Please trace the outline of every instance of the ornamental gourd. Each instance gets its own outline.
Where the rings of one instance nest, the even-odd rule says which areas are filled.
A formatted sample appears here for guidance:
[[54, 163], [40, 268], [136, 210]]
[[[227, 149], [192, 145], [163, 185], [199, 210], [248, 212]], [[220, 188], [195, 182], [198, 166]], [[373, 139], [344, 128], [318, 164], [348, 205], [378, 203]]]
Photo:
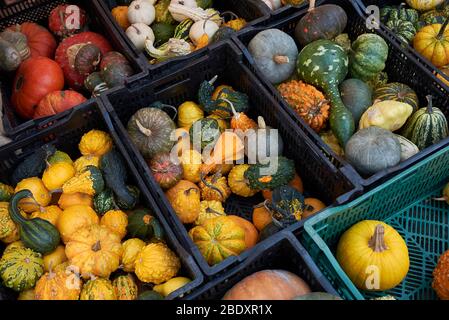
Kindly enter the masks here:
[[198, 151], [191, 149], [193, 150], [185, 150], [179, 160], [181, 162], [183, 169], [183, 179], [189, 181], [193, 183], [198, 183], [201, 179], [200, 174], [201, 176], [202, 156]]
[[409, 104], [390, 100], [378, 102], [366, 110], [366, 112], [362, 116], [359, 123], [359, 129], [363, 129], [371, 126], [375, 126], [389, 130], [393, 132], [401, 128], [406, 122], [413, 112], [413, 108]]
[[156, 14], [154, 6], [150, 2], [143, 0], [136, 0], [131, 3], [128, 8], [128, 12], [127, 14], [128, 20], [131, 24], [138, 23], [143, 23], [147, 25], [151, 25], [155, 19], [155, 14]]
[[197, 219], [199, 213], [200, 203], [200, 189], [194, 184], [189, 181], [185, 180], [181, 180], [178, 184], [173, 187], [166, 192], [167, 197], [174, 210], [181, 221], [181, 222], [185, 224], [192, 223]]
[[342, 47], [329, 40], [319, 40], [309, 44], [300, 52], [297, 63], [297, 71], [299, 75], [305, 82], [323, 89], [326, 96], [332, 104], [330, 119], [330, 123], [332, 130], [342, 145], [345, 145], [354, 132], [354, 121], [351, 113], [346, 107], [341, 99], [338, 87], [341, 82], [345, 79], [348, 72], [348, 66], [349, 62], [347, 54]]
[[93, 200], [93, 207], [98, 214], [103, 215], [107, 212], [115, 209], [119, 206], [115, 203], [114, 195], [112, 190], [108, 188], [106, 188], [101, 192], [97, 194], [96, 194]]
[[128, 220], [127, 231], [129, 236], [138, 238], [144, 240], [149, 240], [153, 239], [159, 241], [163, 240], [164, 236], [164, 232], [160, 223], [158, 219], [154, 217], [148, 209], [138, 209], [129, 213]]
[[39, 218], [45, 220], [49, 222], [53, 225], [56, 226], [57, 222], [62, 211], [58, 206], [53, 205], [51, 206], [45, 207], [41, 207], [38, 211], [34, 212], [30, 215], [30, 218], [34, 219], [35, 218]]
[[110, 230], [118, 235], [119, 235], [120, 239], [123, 239], [126, 235], [127, 233], [128, 217], [125, 212], [124, 212], [120, 210], [110, 210], [103, 215], [100, 221], [100, 224], [105, 226], [109, 228]]
[[79, 173], [89, 166], [94, 166], [98, 168], [100, 164], [100, 158], [102, 157], [94, 156], [81, 156], [80, 158], [76, 159], [73, 165], [77, 173]]
[[[385, 291], [396, 287], [406, 276], [408, 272], [410, 263], [408, 249], [404, 240], [398, 232], [390, 226], [380, 221], [368, 220], [364, 220], [354, 225], [345, 232], [341, 237], [337, 247], [336, 256], [337, 260], [342, 268], [357, 288], [369, 291]], [[367, 287], [367, 278], [372, 274], [368, 271], [374, 267], [379, 272], [378, 287]]]
[[67, 274], [67, 273], [62, 271], [56, 272], [50, 271], [42, 276], [36, 284], [35, 290], [35, 294], [36, 300], [78, 300], [81, 292], [82, 283], [78, 276], [72, 273]]
[[321, 92], [314, 87], [301, 81], [292, 80], [279, 85], [278, 89], [283, 97], [294, 111], [315, 131], [318, 132], [325, 126], [329, 117], [329, 113], [330, 107], [329, 103]]
[[40, 218], [28, 219], [24, 218], [21, 213], [19, 207], [19, 202], [23, 199], [29, 199], [33, 197], [33, 194], [28, 190], [23, 190], [16, 193], [11, 199], [9, 206], [9, 211], [12, 219], [19, 227], [21, 240], [25, 245], [26, 247], [30, 248], [39, 253], [46, 254], [55, 250], [60, 241], [60, 235], [57, 229], [49, 222]]
[[93, 224], [87, 227], [79, 229], [72, 234], [69, 241], [66, 245], [66, 255], [70, 263], [79, 268], [79, 271], [83, 278], [87, 278], [93, 275], [100, 277], [108, 278], [111, 273], [118, 269], [122, 253], [122, 249], [120, 236], [113, 232], [105, 226], [101, 226], [97, 224]]
[[418, 153], [419, 153], [419, 148], [412, 142], [404, 137], [400, 135], [396, 135], [401, 145], [401, 162], [406, 160], [412, 157]]
[[79, 149], [82, 155], [85, 156], [100, 157], [107, 153], [112, 149], [113, 143], [111, 136], [107, 133], [103, 131], [93, 129], [95, 130], [91, 130], [82, 136], [79, 145]]
[[295, 32], [295, 37], [303, 47], [304, 46], [316, 40], [323, 39], [331, 40], [343, 32], [347, 24], [347, 16], [345, 11], [340, 6], [332, 4], [327, 4], [315, 7], [315, 1], [311, 0], [308, 13], [301, 18], [296, 27]]
[[402, 3], [398, 6], [386, 6], [380, 9], [380, 19], [383, 23], [387, 23], [389, 21], [399, 20], [404, 21], [408, 21], [415, 24], [420, 19], [420, 15], [418, 11], [412, 8], [406, 7], [404, 3]]
[[27, 213], [31, 213], [36, 211], [40, 209], [40, 207], [44, 207], [48, 206], [51, 200], [51, 194], [46, 188], [41, 179], [35, 177], [31, 178], [27, 178], [21, 181], [16, 185], [15, 191], [16, 195], [19, 191], [28, 190], [32, 193], [32, 197], [23, 199], [19, 204], [21, 209]]
[[192, 124], [198, 120], [204, 118], [204, 111], [196, 103], [191, 101], [187, 101], [182, 104], [178, 107], [178, 126], [187, 130], [189, 130]]
[[373, 101], [372, 96], [372, 91], [370, 87], [364, 82], [358, 79], [346, 79], [340, 86], [341, 98], [346, 107], [350, 110], [354, 118], [355, 124], [358, 124], [363, 113], [371, 106]]
[[72, 235], [79, 229], [82, 228], [87, 227], [93, 224], [99, 224], [99, 218], [96, 213], [91, 207], [83, 205], [76, 205], [68, 208], [63, 211], [59, 218], [57, 222], [57, 227], [61, 235], [63, 242], [66, 243], [70, 240]]
[[2, 240], [12, 235], [19, 230], [17, 226], [11, 218], [8, 210], [9, 204], [8, 202], [0, 202], [0, 240]]
[[291, 300], [294, 298], [311, 292], [309, 285], [302, 279], [296, 275], [288, 271], [282, 270], [264, 270], [252, 274], [243, 279], [226, 292], [226, 293], [222, 300]]
[[284, 81], [291, 76], [295, 69], [295, 65], [298, 53], [298, 49], [292, 37], [285, 33], [277, 29], [268, 29], [257, 34], [250, 42], [248, 46], [248, 49], [261, 73], [272, 83], [276, 84]]
[[402, 135], [413, 143], [421, 150], [439, 142], [449, 136], [449, 130], [448, 123], [445, 116], [440, 109], [432, 106], [432, 97], [427, 95], [428, 103], [428, 107], [420, 109], [412, 115], [403, 128]]
[[221, 133], [219, 125], [217, 120], [209, 118], [203, 118], [193, 123], [189, 131], [191, 142], [195, 149], [202, 150], [209, 146], [213, 146], [213, 143], [220, 137]]
[[447, 18], [444, 24], [435, 24], [429, 25], [419, 30], [416, 35], [413, 41], [413, 46], [415, 50], [425, 58], [427, 59], [437, 67], [442, 67], [449, 64], [449, 54], [447, 54], [449, 47], [448, 41], [449, 39], [449, 30], [447, 26], [449, 22], [449, 18]]
[[28, 248], [17, 248], [4, 253], [0, 260], [0, 275], [3, 285], [18, 292], [33, 288], [40, 277], [43, 275], [44, 271], [43, 262], [41, 254], [35, 252]]
[[245, 173], [251, 166], [247, 164], [243, 164], [234, 167], [229, 174], [228, 179], [229, 187], [233, 193], [243, 197], [251, 197], [258, 193], [258, 191], [250, 188], [249, 183], [245, 177]]
[[87, 166], [87, 167], [63, 184], [62, 189], [63, 193], [73, 194], [76, 193], [84, 193], [93, 196], [103, 190], [105, 185], [103, 177], [101, 171], [97, 167], [91, 166]]
[[58, 201], [58, 206], [63, 210], [65, 210], [72, 206], [78, 205], [82, 205], [90, 207], [93, 207], [93, 202], [92, 197], [88, 195], [83, 193], [66, 194], [62, 193]]
[[181, 165], [177, 164], [172, 161], [170, 153], [162, 153], [155, 155], [149, 162], [148, 160], [148, 165], [151, 171], [156, 182], [164, 189], [169, 189], [178, 183], [181, 179], [183, 175], [183, 170]]
[[1, 38], [0, 39], [0, 60], [1, 58], [0, 66], [0, 70], [3, 72], [12, 72], [16, 70], [20, 66], [22, 62], [22, 57], [21, 59], [20, 54], [14, 46], [5, 40]]
[[224, 216], [206, 220], [201, 226], [196, 226], [189, 231], [189, 235], [194, 243], [197, 245], [199, 250], [208, 264], [212, 266], [221, 262], [231, 256], [237, 256], [246, 249], [245, 236], [245, 230], [227, 216]]
[[226, 177], [220, 177], [220, 174], [215, 174], [215, 175], [203, 178], [202, 179], [199, 185], [201, 192], [201, 200], [213, 201], [211, 200], [219, 201], [224, 203], [228, 199], [232, 192], [228, 185]]
[[263, 173], [270, 167], [270, 163], [266, 164], [260, 164], [250, 165], [250, 168], [247, 169], [244, 174], [245, 179], [248, 179], [250, 188], [256, 190], [274, 189], [278, 187], [286, 185], [294, 178], [295, 174], [295, 167], [293, 161], [284, 157], [278, 157], [276, 162], [278, 165], [276, 172], [269, 173], [265, 174]]
[[170, 151], [174, 144], [170, 139], [171, 134], [176, 128], [175, 124], [168, 114], [161, 110], [156, 108], [143, 108], [136, 112], [129, 121], [127, 127], [131, 140], [142, 154], [146, 158], [151, 158], [158, 153]]
[[[70, 4], [61, 4], [56, 7], [51, 11], [48, 19], [49, 21], [49, 29], [56, 35], [60, 37], [68, 37], [80, 31], [85, 27], [87, 20], [86, 13], [83, 9], [76, 5]], [[76, 15], [77, 19], [77, 23], [73, 24], [69, 23], [73, 20], [73, 15]]]
[[44, 172], [42, 177], [42, 181], [47, 189], [51, 191], [57, 190], [61, 189], [64, 184], [69, 180], [74, 177], [76, 173], [75, 169], [72, 164], [65, 162], [59, 162], [54, 164], [50, 164]]
[[122, 245], [123, 252], [121, 260], [123, 266], [123, 270], [126, 272], [134, 272], [135, 268], [135, 262], [140, 251], [146, 246], [145, 242], [139, 239], [135, 238], [131, 238], [131, 239], [126, 240]]
[[390, 83], [380, 86], [374, 90], [373, 99], [376, 102], [380, 101], [391, 100], [406, 103], [412, 106], [414, 112], [417, 111], [419, 104], [419, 100], [417, 95], [414, 90], [407, 85], [397, 82], [393, 82], [395, 83]]
[[227, 217], [231, 219], [245, 231], [245, 244], [247, 249], [254, 247], [257, 243], [259, 239], [259, 234], [255, 226], [249, 221], [239, 216], [233, 215], [228, 215]]
[[388, 29], [392, 32], [401, 40], [406, 43], [408, 43], [412, 42], [414, 38], [417, 31], [414, 24], [412, 22], [400, 20], [390, 20], [385, 24]]
[[137, 298], [138, 292], [138, 288], [133, 278], [130, 274], [119, 276], [113, 280], [112, 284], [113, 286], [118, 300], [136, 300]]
[[184, 277], [175, 277], [177, 278], [173, 278], [166, 282], [162, 284], [154, 286], [153, 290], [161, 294], [165, 297], [169, 296], [172, 293], [190, 283], [192, 281], [188, 278]]
[[54, 268], [63, 263], [67, 261], [67, 258], [65, 254], [65, 248], [63, 245], [59, 245], [54, 251], [48, 254], [43, 257], [44, 267], [44, 271], [47, 272], [51, 272]]
[[149, 283], [160, 284], [165, 282], [176, 276], [180, 269], [181, 264], [179, 259], [174, 252], [163, 243], [151, 243], [142, 249], [138, 255], [135, 262], [135, 273], [140, 281]]
[[[257, 155], [257, 161], [261, 162], [265, 161], [269, 161], [271, 157], [283, 154], [284, 144], [282, 137], [279, 135], [278, 130], [274, 129], [266, 124], [264, 117], [259, 116], [257, 120], [258, 125], [257, 130], [249, 131], [246, 136], [245, 142], [245, 155], [251, 158]], [[255, 153], [254, 146], [259, 146]]]
[[111, 10], [111, 14], [120, 27], [125, 30], [130, 26], [130, 23], [127, 16], [128, 12], [128, 6], [117, 6]]
[[13, 188], [10, 186], [0, 182], [0, 202], [8, 202], [14, 193], [14, 188]]
[[444, 2], [444, 0], [406, 0], [407, 4], [413, 8], [420, 11], [425, 11], [433, 9], [438, 6]]
[[208, 201], [204, 200], [206, 201], [201, 201], [200, 207], [200, 211], [198, 217], [194, 223], [196, 225], [202, 225], [206, 220], [226, 215], [222, 203], [219, 201], [214, 200]]
[[345, 149], [346, 158], [350, 164], [354, 166], [357, 170], [363, 174], [371, 175], [383, 170], [397, 165], [401, 160], [401, 146], [397, 137], [388, 130], [373, 126], [358, 131], [348, 142]]
[[433, 272], [433, 278], [432, 287], [436, 292], [438, 297], [442, 300], [449, 300], [449, 279], [447, 276], [449, 268], [449, 250], [440, 256], [436, 267]]
[[83, 287], [80, 296], [80, 300], [117, 300], [116, 292], [112, 283], [109, 279], [101, 278], [95, 278], [88, 281]]

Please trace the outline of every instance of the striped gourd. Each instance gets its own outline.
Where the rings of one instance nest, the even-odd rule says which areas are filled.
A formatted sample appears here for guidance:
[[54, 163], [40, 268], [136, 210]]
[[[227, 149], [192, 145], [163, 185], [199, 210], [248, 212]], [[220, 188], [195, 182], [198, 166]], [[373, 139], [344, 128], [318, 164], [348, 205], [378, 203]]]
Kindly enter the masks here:
[[18, 292], [20, 292], [34, 287], [39, 278], [44, 274], [44, 263], [41, 254], [35, 252], [30, 249], [19, 247], [13, 250], [10, 250], [3, 255], [0, 261], [0, 276], [5, 286], [10, 288]]
[[391, 100], [406, 103], [413, 107], [413, 111], [417, 111], [419, 104], [419, 100], [417, 95], [413, 89], [406, 85], [398, 82], [393, 82], [380, 86], [375, 90], [374, 95], [374, 101], [382, 101]]
[[114, 288], [110, 280], [103, 278], [95, 278], [97, 279], [90, 280], [83, 286], [80, 297], [80, 300], [117, 300], [117, 296], [115, 292]]
[[133, 278], [130, 274], [126, 275], [123, 275], [116, 278], [113, 282], [113, 286], [118, 300], [136, 300], [138, 293], [138, 288]]
[[182, 39], [186, 41], [190, 40], [189, 39], [189, 33], [190, 29], [194, 22], [192, 19], [186, 19], [180, 23], [176, 28], [173, 37], [178, 39]]
[[411, 141], [421, 150], [422, 150], [448, 137], [449, 133], [448, 123], [444, 115], [441, 110], [435, 107], [432, 107], [432, 97], [427, 95], [428, 105], [426, 108], [422, 108], [413, 114], [404, 127], [402, 135]]

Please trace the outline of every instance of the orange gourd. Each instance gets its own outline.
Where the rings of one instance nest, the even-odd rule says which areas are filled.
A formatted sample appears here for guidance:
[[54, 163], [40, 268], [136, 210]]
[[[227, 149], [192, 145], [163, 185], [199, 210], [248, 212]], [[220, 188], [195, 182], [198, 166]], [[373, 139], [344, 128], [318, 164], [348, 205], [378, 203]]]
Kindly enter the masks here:
[[32, 192], [34, 199], [28, 198], [22, 199], [19, 203], [20, 209], [24, 210], [27, 213], [31, 213], [37, 211], [42, 207], [48, 206], [51, 200], [51, 194], [46, 188], [42, 180], [36, 177], [24, 179], [18, 183], [15, 189], [15, 193], [24, 190], [28, 190]]
[[166, 192], [167, 197], [174, 210], [181, 221], [181, 222], [186, 224], [194, 222], [198, 217], [200, 209], [200, 190], [196, 185], [189, 181], [185, 180], [181, 180], [178, 184], [173, 187]]
[[[295, 172], [295, 176], [293, 179], [288, 185], [296, 189], [301, 193], [304, 193], [304, 188], [302, 180], [298, 174], [296, 173]], [[267, 200], [271, 200], [272, 198], [272, 191], [270, 190], [263, 190], [262, 193], [263, 197]]]
[[255, 226], [252, 223], [245, 219], [238, 216], [232, 215], [228, 215], [229, 219], [230, 218], [242, 228], [244, 229], [245, 233], [245, 240], [246, 248], [249, 249], [253, 247], [257, 244], [259, 235], [257, 230]]
[[71, 237], [78, 229], [89, 226], [93, 224], [99, 224], [99, 218], [96, 213], [92, 208], [87, 206], [77, 205], [68, 208], [61, 213], [57, 222], [57, 228], [60, 233], [62, 239], [64, 243], [67, 243]]
[[42, 207], [37, 211], [32, 213], [31, 216], [32, 219], [36, 218], [40, 218], [46, 220], [56, 226], [57, 222], [62, 211], [58, 206], [49, 206], [47, 207]]
[[309, 217], [326, 208], [326, 206], [323, 202], [318, 199], [314, 198], [306, 198], [305, 201], [305, 208], [302, 216], [302, 220]]
[[128, 19], [128, 7], [126, 6], [118, 6], [114, 8], [113, 8], [111, 12], [112, 15], [119, 25], [121, 27], [126, 30], [131, 24], [130, 23]]
[[237, 130], [241, 130], [243, 133], [250, 129], [256, 130], [258, 128], [258, 124], [253, 120], [246, 115], [245, 113], [236, 111], [232, 102], [227, 99], [222, 99], [231, 106], [231, 108], [233, 115], [231, 119], [230, 125], [232, 129]]
[[449, 250], [440, 256], [437, 266], [434, 271], [433, 274], [434, 279], [433, 280], [432, 287], [436, 292], [438, 296], [441, 300], [449, 300]]
[[273, 221], [271, 212], [266, 207], [265, 203], [263, 203], [259, 205], [254, 207], [253, 211], [252, 218], [253, 223], [258, 230], [261, 231], [268, 225]]
[[93, 197], [89, 195], [82, 193], [78, 193], [68, 194], [62, 193], [58, 201], [58, 204], [61, 209], [64, 210], [72, 206], [79, 205], [87, 206], [92, 208], [93, 206]]

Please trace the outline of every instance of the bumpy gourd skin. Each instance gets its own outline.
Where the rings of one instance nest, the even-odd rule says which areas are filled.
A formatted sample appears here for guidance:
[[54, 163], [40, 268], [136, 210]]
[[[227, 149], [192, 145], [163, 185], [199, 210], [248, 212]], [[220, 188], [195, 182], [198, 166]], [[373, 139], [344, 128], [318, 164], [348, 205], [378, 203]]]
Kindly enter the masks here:
[[117, 277], [113, 282], [113, 286], [118, 300], [136, 300], [136, 299], [138, 295], [138, 288], [131, 275], [130, 274]]
[[67, 181], [62, 187], [63, 193], [73, 194], [74, 193], [83, 193], [92, 196], [104, 190], [104, 180], [100, 171], [97, 167], [91, 166], [87, 166], [83, 171], [79, 173], [74, 177]]
[[323, 89], [332, 106], [331, 110], [330, 121], [331, 128], [341, 144], [344, 146], [354, 132], [355, 126], [352, 114], [346, 107], [341, 99], [338, 86], [345, 78], [348, 72], [349, 59], [346, 53], [342, 47], [329, 40], [318, 40], [304, 47], [300, 53], [297, 62], [297, 70], [300, 77], [306, 82], [319, 87]]
[[[82, 282], [76, 275], [72, 273], [67, 274], [67, 273], [63, 271], [55, 272], [51, 271], [40, 278], [36, 285], [35, 290], [35, 294], [36, 300], [78, 300], [80, 295]], [[67, 286], [67, 282], [71, 284], [70, 286]]]
[[14, 231], [17, 231], [17, 227], [13, 220], [11, 218], [9, 214], [8, 207], [8, 203], [6, 202], [0, 202], [0, 239], [2, 239], [8, 237], [14, 233]]
[[193, 223], [197, 218], [199, 213], [200, 203], [200, 191], [198, 187], [194, 184], [186, 180], [181, 180], [177, 185], [166, 192], [166, 195], [169, 201], [177, 215], [180, 219], [182, 223]]
[[113, 286], [110, 280], [102, 278], [98, 278], [93, 280], [88, 281], [83, 287], [82, 292], [81, 290], [80, 300], [117, 300], [117, 296]]
[[249, 169], [250, 166], [246, 164], [242, 164], [234, 167], [229, 174], [228, 181], [231, 191], [236, 194], [243, 197], [251, 197], [258, 193], [258, 190], [254, 190], [250, 188], [248, 182], [244, 176], [245, 172]]

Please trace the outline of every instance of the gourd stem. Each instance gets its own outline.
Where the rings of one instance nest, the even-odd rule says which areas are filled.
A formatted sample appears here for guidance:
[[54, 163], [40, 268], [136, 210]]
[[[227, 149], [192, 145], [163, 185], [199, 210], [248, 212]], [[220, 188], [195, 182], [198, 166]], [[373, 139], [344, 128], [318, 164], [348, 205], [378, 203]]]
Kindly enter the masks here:
[[139, 120], [136, 120], [136, 124], [138, 128], [141, 133], [148, 137], [151, 137], [152, 133], [152, 131], [151, 130], [146, 128], [141, 124]]
[[259, 116], [258, 119], [258, 125], [259, 129], [266, 129], [266, 123], [263, 117], [261, 116]]
[[443, 197], [437, 198], [433, 198], [434, 201], [447, 201], [448, 199], [449, 198], [445, 196]]
[[218, 78], [218, 75], [215, 75], [209, 82], [210, 85], [214, 85], [214, 84]]
[[433, 97], [431, 95], [427, 95], [426, 98], [428, 102], [427, 109], [427, 113], [432, 114], [433, 112], [433, 102], [432, 104]]
[[97, 241], [92, 247], [92, 251], [97, 252], [101, 250], [101, 245], [100, 241]]
[[371, 238], [368, 243], [369, 247], [375, 252], [382, 252], [389, 249], [385, 243], [384, 237], [385, 229], [383, 225], [380, 224], [375, 227], [374, 235]]
[[289, 57], [287, 56], [279, 55], [275, 55], [273, 58], [274, 62], [278, 64], [285, 64], [290, 62]]
[[310, 0], [309, 3], [309, 7], [308, 12], [310, 12], [314, 10], [315, 8], [315, 4], [316, 0]]
[[449, 17], [448, 17], [443, 24], [436, 38], [438, 39], [436, 40], [441, 40], [447, 27], [449, 23]]
[[234, 113], [234, 119], [235, 117], [238, 121], [240, 118], [240, 113], [237, 113], [237, 112], [232, 102], [229, 100], [225, 98], [223, 98], [219, 99], [225, 102], [230, 105], [233, 115]]

